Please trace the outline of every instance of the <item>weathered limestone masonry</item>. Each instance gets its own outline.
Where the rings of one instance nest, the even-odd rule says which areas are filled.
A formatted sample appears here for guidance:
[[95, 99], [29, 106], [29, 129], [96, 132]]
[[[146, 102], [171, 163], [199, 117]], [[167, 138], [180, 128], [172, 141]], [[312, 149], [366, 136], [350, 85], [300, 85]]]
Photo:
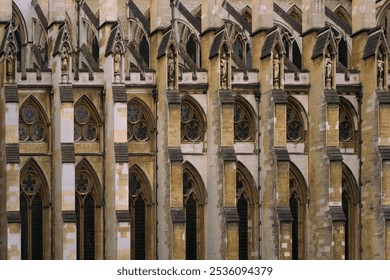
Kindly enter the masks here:
[[[16, 82], [17, 77], [15, 71], [16, 63], [15, 58], [9, 62], [10, 57], [14, 58], [18, 50], [13, 32], [13, 28], [11, 23], [12, 13], [12, 3], [3, 0], [0, 4], [4, 7], [0, 13], [0, 35], [5, 43], [0, 51], [0, 62], [1, 66], [0, 75], [1, 105], [1, 132], [4, 137], [1, 140], [1, 156], [5, 161], [2, 165], [0, 178], [1, 176], [2, 187], [0, 191], [0, 231], [3, 241], [6, 246], [2, 246], [0, 253], [0, 259], [20, 259], [21, 253], [20, 230], [21, 226], [20, 222], [19, 201], [19, 172], [20, 166], [18, 136], [18, 90]], [[9, 73], [10, 66], [14, 71]], [[7, 63], [10, 63], [7, 68]]]
[[309, 94], [309, 110], [310, 114], [309, 125], [309, 141], [310, 145], [309, 156], [309, 185], [314, 186], [311, 190], [311, 204], [309, 210], [309, 233], [314, 237], [310, 243], [313, 250], [309, 253], [309, 257], [317, 259], [343, 259], [343, 243], [344, 238], [343, 229], [345, 217], [341, 205], [341, 156], [338, 141], [338, 97], [335, 88], [335, 67], [337, 51], [333, 35], [324, 26], [324, 1], [310, 0], [303, 2], [303, 6], [315, 10], [303, 19], [303, 67], [310, 71], [311, 83]]
[[[363, 259], [381, 259], [388, 258], [388, 224], [388, 196], [387, 181], [389, 176], [388, 161], [389, 144], [387, 139], [388, 131], [383, 118], [389, 112], [388, 103], [389, 97], [387, 81], [388, 46], [381, 30], [375, 30], [375, 5], [374, 1], [365, 2], [356, 0], [352, 2], [352, 12], [362, 16], [353, 17], [352, 23], [353, 31], [353, 67], [360, 69], [360, 77], [362, 84], [362, 143], [362, 184], [361, 188], [362, 218], [362, 250], [361, 254]], [[384, 62], [384, 77], [380, 77], [378, 71], [368, 70], [378, 68], [378, 63], [382, 58]], [[383, 79], [383, 85], [380, 84], [379, 79]], [[373, 174], [383, 174], [378, 176]]]
[[390, 121], [389, 68], [390, 0], [340, 0], [336, 1], [312, 0], [293, 1], [289, 0], [74, 0], [0, 0], [0, 211], [0, 259], [390, 259]]

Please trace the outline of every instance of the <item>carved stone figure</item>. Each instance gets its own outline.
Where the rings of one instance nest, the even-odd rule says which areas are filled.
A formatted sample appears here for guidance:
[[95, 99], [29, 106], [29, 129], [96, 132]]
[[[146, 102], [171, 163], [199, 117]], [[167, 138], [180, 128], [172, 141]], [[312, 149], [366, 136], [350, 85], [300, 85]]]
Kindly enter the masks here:
[[330, 89], [332, 86], [332, 65], [333, 63], [331, 58], [329, 54], [326, 54], [325, 63], [325, 85], [327, 89]]
[[63, 45], [61, 52], [61, 70], [62, 82], [67, 82], [68, 78], [69, 59], [69, 55], [66, 47], [64, 46]]
[[383, 75], [384, 71], [384, 62], [382, 56], [382, 54], [378, 54], [377, 63], [377, 81], [378, 87], [379, 89], [383, 89], [384, 83], [383, 84], [384, 79]]
[[115, 47], [114, 54], [114, 76], [116, 81], [120, 81], [121, 67], [122, 56], [121, 54], [120, 47], [118, 45]]
[[221, 75], [220, 73], [221, 79], [221, 87], [223, 88], [227, 88], [228, 72], [228, 65], [226, 53], [222, 53], [221, 56], [220, 63]]
[[14, 81], [15, 77], [15, 56], [11, 48], [12, 47], [9, 47], [7, 56], [6, 61], [6, 73], [7, 81], [11, 83]]
[[168, 55], [168, 63], [167, 61], [168, 67], [168, 87], [171, 89], [173, 89], [175, 84], [175, 60], [172, 52], [171, 51]]
[[277, 52], [274, 56], [273, 61], [273, 81], [274, 87], [275, 89], [279, 89], [280, 83], [279, 84], [280, 70], [280, 62], [279, 55]]

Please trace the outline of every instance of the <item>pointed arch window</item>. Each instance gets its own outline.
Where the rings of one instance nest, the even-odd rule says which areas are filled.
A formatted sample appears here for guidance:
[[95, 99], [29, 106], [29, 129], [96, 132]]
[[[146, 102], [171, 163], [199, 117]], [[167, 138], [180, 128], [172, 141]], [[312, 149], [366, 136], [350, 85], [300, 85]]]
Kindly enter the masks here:
[[47, 139], [48, 130], [47, 132], [47, 121], [44, 113], [38, 101], [31, 97], [24, 102], [19, 111], [19, 141], [23, 142], [27, 141], [40, 142], [45, 142]]
[[339, 140], [342, 142], [349, 142], [354, 140], [354, 130], [355, 132], [354, 125], [353, 117], [352, 115], [349, 107], [343, 99], [340, 99], [341, 101], [339, 105]]
[[151, 194], [151, 189], [145, 175], [138, 166], [133, 166], [129, 172], [129, 202], [131, 222], [131, 259], [141, 260], [152, 259], [152, 253], [150, 250], [152, 231], [153, 226], [151, 220], [152, 211]]
[[44, 235], [45, 227], [44, 225], [49, 223], [48, 219], [47, 206], [48, 206], [47, 197], [48, 186], [42, 172], [36, 164], [32, 161], [29, 161], [22, 170], [20, 181], [20, 204], [21, 226], [21, 258], [25, 260], [42, 260], [44, 257]]
[[183, 172], [183, 203], [185, 215], [186, 249], [186, 259], [191, 260], [204, 259], [204, 215], [205, 193], [204, 186], [195, 170], [187, 164], [187, 166]]
[[99, 45], [98, 40], [96, 36], [94, 36], [92, 42], [92, 55], [96, 62], [99, 63]]
[[149, 110], [145, 104], [137, 98], [133, 98], [133, 99], [129, 101], [127, 108], [127, 133], [128, 141], [144, 142], [149, 140], [151, 136], [152, 127], [151, 114]]
[[253, 110], [248, 110], [248, 105], [243, 102], [242, 100], [236, 99], [234, 106], [234, 135], [235, 141], [239, 142], [243, 142], [254, 141], [255, 137], [254, 138], [255, 127], [253, 117], [254, 114], [249, 112]]
[[75, 142], [84, 141], [91, 142], [95, 142], [99, 141], [99, 136], [100, 124], [98, 115], [94, 106], [86, 97], [82, 97], [75, 105], [74, 114], [74, 138]]
[[286, 129], [287, 135], [287, 141], [292, 142], [300, 142], [304, 141], [305, 135], [305, 130], [304, 121], [302, 115], [302, 113], [303, 109], [290, 99], [289, 98], [287, 103], [286, 110], [286, 121], [287, 125]]
[[97, 234], [99, 231], [97, 225], [100, 225], [100, 214], [97, 210], [101, 205], [100, 185], [97, 180], [96, 174], [94, 174], [91, 167], [84, 159], [77, 167], [75, 183], [76, 193], [75, 198], [77, 225], [77, 259], [82, 260], [92, 260], [97, 258], [98, 252], [96, 244], [100, 238]]
[[292, 260], [305, 259], [304, 248], [305, 226], [306, 216], [307, 194], [307, 189], [305, 181], [302, 175], [296, 167], [292, 166], [290, 170], [290, 174], [289, 185], [290, 194], [289, 205], [293, 220], [292, 223]]
[[143, 35], [139, 45], [139, 52], [147, 66], [149, 67], [149, 44], [147, 40], [145, 35]]
[[205, 130], [205, 120], [203, 112], [201, 108], [193, 101], [187, 98], [182, 101], [181, 106], [181, 137], [182, 141], [186, 142], [191, 141], [189, 142], [203, 141]]
[[347, 166], [343, 164], [342, 187], [342, 206], [345, 217], [345, 225], [344, 223], [345, 231], [345, 260], [358, 259], [359, 249], [359, 195], [358, 188], [356, 182], [352, 173]]
[[239, 260], [245, 260], [252, 259], [254, 253], [257, 249], [257, 205], [258, 202], [257, 197], [257, 191], [252, 177], [245, 167], [240, 163], [237, 164], [236, 183], [236, 192], [237, 210], [239, 218]]
[[299, 69], [301, 68], [301, 52], [298, 45], [297, 41], [291, 32], [286, 29], [286, 28], [282, 27], [281, 29], [282, 39], [286, 54], [287, 58]]

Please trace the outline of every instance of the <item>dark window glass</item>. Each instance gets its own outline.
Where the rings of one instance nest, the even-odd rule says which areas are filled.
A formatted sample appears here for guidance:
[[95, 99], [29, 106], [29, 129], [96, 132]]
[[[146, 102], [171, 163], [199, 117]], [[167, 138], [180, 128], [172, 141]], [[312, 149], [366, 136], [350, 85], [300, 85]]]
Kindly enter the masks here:
[[79, 199], [77, 196], [75, 200], [76, 214], [76, 218], [77, 236], [77, 260], [79, 260], [81, 259], [80, 242], [81, 241], [80, 236], [80, 206]]
[[35, 260], [42, 260], [43, 258], [43, 208], [42, 201], [39, 195], [37, 195], [33, 197], [32, 204], [32, 214], [31, 218], [32, 220], [31, 224], [32, 228], [31, 236], [32, 242], [31, 246], [32, 250], [32, 259]]
[[96, 62], [99, 63], [99, 44], [96, 36], [94, 36], [92, 43], [92, 55]]
[[196, 43], [191, 35], [187, 42], [186, 49], [187, 52], [191, 59], [196, 63], [197, 61], [196, 44]]
[[[348, 260], [349, 258], [349, 211], [348, 198], [346, 193], [345, 190], [342, 194], [342, 206], [345, 217], [346, 218], [345, 223], [345, 260]], [[342, 182], [344, 183], [343, 185], [346, 183]]]
[[21, 225], [21, 259], [23, 260], [27, 260], [28, 258], [28, 208], [27, 201], [24, 195], [20, 195], [20, 205]]
[[186, 211], [186, 259], [189, 260], [196, 260], [197, 258], [197, 224], [196, 226], [197, 207], [196, 202], [191, 195], [188, 199], [186, 203], [185, 209]]
[[301, 67], [301, 53], [299, 49], [298, 45], [294, 40], [293, 45], [293, 61], [292, 61], [295, 66], [300, 69]]
[[17, 56], [17, 70], [20, 71], [21, 71], [22, 52], [22, 47], [21, 36], [18, 30], [17, 32], [16, 30], [15, 35], [18, 49]]
[[139, 47], [139, 51], [144, 61], [149, 68], [149, 45], [146, 38], [144, 37], [143, 37], [140, 43]]
[[343, 64], [346, 67], [348, 67], [348, 49], [346, 41], [343, 39], [341, 39], [339, 43], [338, 56], [339, 54], [339, 62]]
[[249, 44], [247, 44], [246, 49], [246, 65], [248, 69], [251, 69], [252, 67], [252, 57], [251, 50]]
[[239, 219], [239, 259], [242, 260], [247, 260], [248, 258], [248, 203], [245, 197], [242, 195], [239, 199], [237, 203], [237, 208]]
[[290, 199], [290, 209], [292, 216], [293, 219], [292, 224], [292, 259], [294, 260], [298, 260], [298, 234], [298, 218], [299, 220], [298, 211], [298, 201], [294, 194], [293, 194]]
[[90, 194], [85, 197], [84, 206], [84, 259], [87, 260], [91, 260], [95, 259], [95, 206], [93, 198]]
[[233, 50], [240, 58], [242, 61], [244, 58], [243, 45], [242, 41], [238, 38], [237, 38], [234, 43]]
[[143, 199], [139, 196], [136, 201], [135, 204], [135, 213], [134, 217], [135, 221], [135, 259], [138, 260], [145, 260], [146, 258], [146, 252], [145, 250], [146, 246], [145, 213], [145, 203]]

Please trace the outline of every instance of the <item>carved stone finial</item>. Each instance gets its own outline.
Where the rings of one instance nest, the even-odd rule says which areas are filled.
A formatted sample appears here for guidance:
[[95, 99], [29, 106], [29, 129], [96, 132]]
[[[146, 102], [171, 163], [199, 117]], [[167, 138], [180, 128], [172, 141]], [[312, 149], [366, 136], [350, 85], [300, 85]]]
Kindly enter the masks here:
[[384, 85], [384, 61], [381, 53], [379, 53], [377, 59], [377, 85], [378, 89], [383, 89]]

